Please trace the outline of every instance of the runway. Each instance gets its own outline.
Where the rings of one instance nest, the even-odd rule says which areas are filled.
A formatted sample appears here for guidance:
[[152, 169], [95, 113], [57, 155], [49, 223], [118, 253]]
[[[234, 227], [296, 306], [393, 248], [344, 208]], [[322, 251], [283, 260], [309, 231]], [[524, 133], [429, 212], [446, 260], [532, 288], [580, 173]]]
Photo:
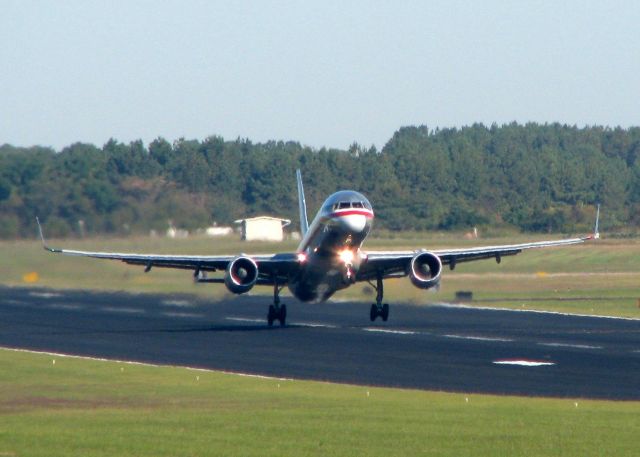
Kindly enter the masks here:
[[288, 326], [270, 328], [265, 324], [269, 296], [234, 296], [216, 303], [190, 296], [173, 296], [0, 287], [0, 346], [104, 358], [203, 368], [294, 379], [308, 379], [364, 385], [412, 388], [454, 392], [581, 398], [640, 400], [640, 320], [600, 318], [543, 313], [480, 309], [432, 304], [424, 306], [392, 305], [389, 321], [371, 323], [368, 318], [370, 304], [365, 302], [306, 304], [290, 299], [284, 300], [288, 307]]

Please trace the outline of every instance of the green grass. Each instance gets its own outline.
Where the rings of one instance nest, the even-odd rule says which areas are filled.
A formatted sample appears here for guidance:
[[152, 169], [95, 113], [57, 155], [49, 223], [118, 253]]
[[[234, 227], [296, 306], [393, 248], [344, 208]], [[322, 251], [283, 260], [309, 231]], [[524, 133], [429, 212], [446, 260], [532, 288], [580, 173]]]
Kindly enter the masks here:
[[[513, 257], [504, 258], [500, 266], [491, 260], [459, 264], [454, 272], [444, 269], [440, 291], [424, 291], [412, 287], [407, 279], [386, 281], [385, 298], [390, 302], [406, 302], [420, 304], [443, 301], [454, 301], [455, 291], [471, 290], [479, 305], [539, 309], [590, 314], [640, 317], [640, 239], [604, 240], [577, 246], [527, 251]], [[219, 299], [229, 294], [222, 285], [193, 284], [190, 271], [154, 269], [146, 275], [141, 267], [128, 266], [120, 262], [62, 256], [46, 253], [36, 241], [0, 242], [0, 283], [13, 286], [25, 284], [24, 275], [34, 271], [40, 276], [37, 285], [55, 288], [78, 288], [128, 291], [133, 292], [188, 293]], [[297, 245], [293, 242], [275, 243], [244, 243], [234, 237], [218, 239], [192, 238], [185, 240], [141, 237], [120, 239], [52, 240], [51, 245], [86, 250], [195, 254], [250, 253], [293, 251]], [[367, 249], [410, 249], [418, 247], [436, 248], [500, 244], [529, 241], [532, 237], [522, 236], [468, 241], [455, 234], [394, 234], [391, 239], [373, 238], [364, 243]], [[372, 301], [372, 288], [361, 283], [337, 294], [335, 298]], [[251, 293], [271, 295], [269, 288], [257, 287]]]
[[433, 456], [637, 456], [640, 425], [640, 404], [636, 402], [613, 402], [564, 399], [538, 399], [443, 393], [336, 385], [326, 383], [250, 378], [229, 374], [168, 367], [155, 367], [0, 350], [0, 455], [5, 456], [259, 456], [315, 455], [394, 456], [420, 455]]
[[[636, 456], [640, 422], [640, 403], [541, 399], [455, 394], [240, 377], [236, 375], [168, 367], [154, 367], [0, 350], [0, 456], [205, 456], [332, 455], [525, 456]], [[534, 308], [586, 313], [640, 317], [636, 296], [640, 298], [640, 242], [636, 240], [606, 240], [588, 245], [528, 252], [503, 260], [501, 266], [490, 260], [458, 265], [455, 272], [445, 271], [440, 292], [422, 291], [411, 286], [407, 279], [387, 281], [385, 289], [388, 301], [407, 301], [419, 304], [452, 299], [456, 290], [472, 290], [478, 305]], [[37, 241], [0, 242], [0, 282], [6, 285], [24, 285], [24, 275], [35, 271], [40, 276], [37, 285], [58, 288], [85, 288], [142, 292], [183, 292], [219, 298], [226, 294], [223, 286], [193, 285], [190, 272], [154, 269], [147, 275], [139, 268], [116, 262], [67, 257], [45, 253]], [[52, 245], [79, 249], [190, 254], [286, 251], [295, 250], [295, 244], [246, 244], [233, 239], [214, 240], [204, 239], [175, 240], [136, 238], [53, 241]], [[467, 241], [455, 236], [438, 234], [402, 236], [395, 234], [393, 238], [367, 240], [367, 249], [441, 248], [529, 241], [528, 237]], [[359, 283], [336, 297], [371, 301], [371, 290]], [[268, 289], [255, 288], [258, 293], [270, 294]]]

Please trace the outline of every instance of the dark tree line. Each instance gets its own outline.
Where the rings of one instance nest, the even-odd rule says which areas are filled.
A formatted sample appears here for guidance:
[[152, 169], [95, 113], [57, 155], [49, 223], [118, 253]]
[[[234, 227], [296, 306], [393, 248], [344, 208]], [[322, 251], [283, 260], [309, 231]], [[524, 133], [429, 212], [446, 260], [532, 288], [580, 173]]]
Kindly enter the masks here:
[[100, 148], [90, 144], [77, 143], [58, 151], [42, 147], [20, 148], [7, 145], [0, 146], [0, 238], [33, 237], [35, 215], [46, 221], [48, 233], [60, 237], [78, 233], [81, 225], [89, 233], [146, 233], [149, 229], [164, 230], [169, 219], [190, 230], [217, 222], [225, 225], [237, 218], [265, 213], [298, 220], [294, 169], [302, 168], [310, 213], [314, 212], [327, 195], [344, 187], [362, 191], [373, 202], [377, 226], [393, 230], [464, 229], [474, 226], [511, 227], [528, 231], [572, 231], [588, 229], [593, 219], [594, 205], [599, 202], [606, 208], [606, 226], [636, 230], [640, 224], [640, 128], [616, 129], [597, 127], [580, 128], [564, 125], [514, 124], [488, 127], [478, 124], [465, 128], [429, 130], [426, 126], [400, 128], [380, 151], [354, 144], [348, 150], [314, 149], [292, 142], [271, 142], [255, 144], [244, 138], [229, 142], [215, 135], [202, 141], [181, 139], [171, 143], [160, 137], [146, 146], [140, 141], [124, 144], [112, 139]]

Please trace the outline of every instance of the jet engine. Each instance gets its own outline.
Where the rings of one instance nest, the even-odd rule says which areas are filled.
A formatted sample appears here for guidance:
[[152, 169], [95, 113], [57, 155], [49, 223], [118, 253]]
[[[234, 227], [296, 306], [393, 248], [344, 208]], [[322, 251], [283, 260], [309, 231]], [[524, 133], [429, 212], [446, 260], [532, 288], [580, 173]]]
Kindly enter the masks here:
[[258, 267], [254, 260], [248, 257], [239, 256], [232, 260], [227, 266], [224, 277], [224, 282], [228, 290], [235, 294], [242, 294], [248, 292], [255, 284], [258, 278]]
[[440, 259], [437, 255], [427, 252], [422, 252], [415, 255], [411, 261], [409, 275], [414, 286], [423, 289], [431, 289], [439, 284], [442, 268], [442, 263]]

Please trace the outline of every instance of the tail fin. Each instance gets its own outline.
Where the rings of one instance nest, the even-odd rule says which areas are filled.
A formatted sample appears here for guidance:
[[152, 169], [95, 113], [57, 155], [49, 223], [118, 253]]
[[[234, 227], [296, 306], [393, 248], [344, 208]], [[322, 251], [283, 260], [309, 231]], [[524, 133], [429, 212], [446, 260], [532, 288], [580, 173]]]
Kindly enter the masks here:
[[301, 172], [299, 168], [296, 171], [297, 184], [298, 194], [299, 207], [300, 223], [301, 234], [304, 238], [304, 236], [308, 230], [308, 223], [306, 205], [303, 186]]

